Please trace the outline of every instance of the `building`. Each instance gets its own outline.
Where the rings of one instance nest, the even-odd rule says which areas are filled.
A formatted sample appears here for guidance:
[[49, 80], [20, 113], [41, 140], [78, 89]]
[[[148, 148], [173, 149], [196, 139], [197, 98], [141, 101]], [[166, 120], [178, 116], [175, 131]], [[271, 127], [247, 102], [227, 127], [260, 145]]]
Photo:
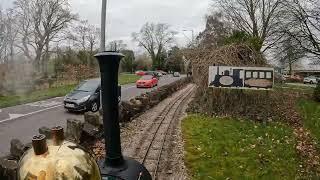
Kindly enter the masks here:
[[[318, 76], [320, 77], [320, 65], [307, 65], [303, 67], [293, 67], [292, 72], [293, 70], [293, 74], [300, 75], [305, 77], [313, 75]], [[283, 74], [290, 74], [289, 69], [289, 67], [288, 67], [284, 69]]]

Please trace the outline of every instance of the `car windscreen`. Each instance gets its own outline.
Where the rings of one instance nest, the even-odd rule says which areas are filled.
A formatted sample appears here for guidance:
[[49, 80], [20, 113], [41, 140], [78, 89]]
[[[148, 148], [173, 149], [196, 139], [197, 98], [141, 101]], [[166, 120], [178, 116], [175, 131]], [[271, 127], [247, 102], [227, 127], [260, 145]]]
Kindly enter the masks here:
[[144, 76], [139, 79], [141, 80], [150, 80], [154, 77], [150, 75], [146, 76]]
[[100, 83], [98, 80], [88, 80], [90, 81], [85, 81], [79, 84], [79, 85], [76, 89], [77, 91], [81, 91], [90, 92], [96, 91], [96, 90], [98, 87]]

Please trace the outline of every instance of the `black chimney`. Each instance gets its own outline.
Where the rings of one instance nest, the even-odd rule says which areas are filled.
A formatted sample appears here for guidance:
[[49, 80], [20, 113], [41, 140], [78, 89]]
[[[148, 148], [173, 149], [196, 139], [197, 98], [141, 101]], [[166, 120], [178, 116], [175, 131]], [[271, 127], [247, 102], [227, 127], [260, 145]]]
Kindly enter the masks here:
[[144, 166], [138, 162], [129, 158], [123, 158], [121, 147], [119, 117], [118, 96], [119, 98], [118, 83], [118, 70], [120, 61], [124, 56], [123, 54], [116, 52], [107, 51], [96, 54], [95, 56], [98, 60], [100, 68], [101, 76], [101, 90], [103, 114], [104, 132], [106, 148], [106, 156], [104, 161], [100, 163], [100, 168], [102, 176], [102, 179], [115, 178], [130, 180], [132, 179], [151, 180], [151, 176]]

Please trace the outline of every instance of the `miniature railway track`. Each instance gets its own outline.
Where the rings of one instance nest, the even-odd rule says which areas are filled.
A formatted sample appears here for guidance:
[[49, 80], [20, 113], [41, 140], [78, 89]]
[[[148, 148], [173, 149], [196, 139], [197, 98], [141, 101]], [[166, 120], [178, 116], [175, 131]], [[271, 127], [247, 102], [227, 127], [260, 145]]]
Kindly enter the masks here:
[[162, 155], [168, 134], [170, 128], [173, 121], [176, 120], [181, 108], [179, 107], [190, 95], [193, 91], [194, 87], [193, 85], [189, 85], [189, 87], [177, 97], [168, 104], [155, 119], [147, 130], [142, 137], [138, 147], [136, 148], [135, 155], [140, 162], [145, 165], [152, 175], [153, 179], [157, 179], [158, 172]]

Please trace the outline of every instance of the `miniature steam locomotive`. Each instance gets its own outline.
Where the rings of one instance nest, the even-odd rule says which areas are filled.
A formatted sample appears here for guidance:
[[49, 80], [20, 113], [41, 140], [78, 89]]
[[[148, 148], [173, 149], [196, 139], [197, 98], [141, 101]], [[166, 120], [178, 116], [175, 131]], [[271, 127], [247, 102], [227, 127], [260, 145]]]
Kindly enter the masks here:
[[238, 67], [216, 66], [212, 66], [211, 68], [210, 66], [209, 83], [209, 87], [232, 88], [256, 88], [269, 89], [273, 87], [274, 72], [272, 68], [248, 67]]

